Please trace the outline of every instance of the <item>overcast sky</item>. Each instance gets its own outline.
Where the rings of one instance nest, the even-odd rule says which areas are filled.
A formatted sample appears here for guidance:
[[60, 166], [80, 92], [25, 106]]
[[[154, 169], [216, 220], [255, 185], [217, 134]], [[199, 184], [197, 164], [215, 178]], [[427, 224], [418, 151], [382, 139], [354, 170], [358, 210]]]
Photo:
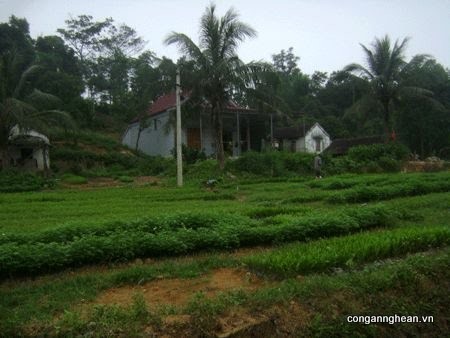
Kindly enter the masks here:
[[[223, 15], [228, 8], [233, 7], [241, 14], [241, 20], [251, 25], [258, 33], [258, 37], [244, 42], [239, 50], [239, 56], [246, 62], [254, 60], [271, 60], [271, 55], [292, 46], [295, 54], [300, 57], [299, 66], [303, 72], [310, 74], [316, 70], [329, 72], [340, 69], [347, 64], [353, 62], [363, 63], [363, 55], [359, 42], [369, 46], [375, 37], [381, 37], [387, 34], [393, 39], [411, 37], [407, 52], [407, 59], [416, 54], [423, 53], [430, 54], [446, 67], [450, 67], [450, 0], [258, 0], [215, 0], [219, 15]], [[0, 22], [7, 22], [11, 14], [28, 19], [32, 37], [56, 34], [56, 29], [65, 26], [64, 21], [71, 15], [90, 14], [98, 21], [110, 16], [118, 23], [124, 23], [135, 29], [147, 42], [146, 48], [155, 52], [160, 57], [164, 55], [175, 60], [180, 57], [175, 46], [166, 46], [161, 42], [172, 31], [186, 33], [197, 43], [199, 20], [210, 0], [25, 0], [0, 0]]]

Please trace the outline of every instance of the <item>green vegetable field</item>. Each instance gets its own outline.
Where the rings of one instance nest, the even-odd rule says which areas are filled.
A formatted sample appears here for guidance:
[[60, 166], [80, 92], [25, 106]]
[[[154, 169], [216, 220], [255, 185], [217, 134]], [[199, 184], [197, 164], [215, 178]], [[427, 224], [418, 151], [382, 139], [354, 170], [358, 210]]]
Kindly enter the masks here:
[[[307, 337], [356, 336], [444, 336], [448, 332], [450, 313], [450, 172], [418, 174], [346, 174], [317, 180], [306, 178], [228, 180], [210, 188], [190, 181], [183, 189], [166, 184], [139, 186], [124, 178], [127, 184], [102, 188], [85, 188], [82, 184], [68, 188], [55, 188], [38, 192], [0, 193], [0, 336], [95, 336], [102, 337], [179, 336], [303, 336]], [[347, 322], [348, 315], [395, 315], [433, 316], [433, 323], [365, 324]]]

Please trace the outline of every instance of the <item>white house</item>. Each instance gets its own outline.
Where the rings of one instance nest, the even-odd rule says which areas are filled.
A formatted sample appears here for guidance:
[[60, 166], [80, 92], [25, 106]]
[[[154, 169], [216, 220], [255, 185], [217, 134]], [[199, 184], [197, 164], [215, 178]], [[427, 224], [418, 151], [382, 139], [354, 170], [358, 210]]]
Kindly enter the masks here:
[[26, 130], [19, 128], [17, 125], [10, 130], [8, 146], [9, 166], [22, 168], [37, 171], [47, 170], [50, 166], [49, 151], [50, 143], [48, 137], [34, 130]]
[[[175, 91], [158, 98], [149, 108], [146, 117], [144, 127], [140, 132], [140, 123], [137, 118], [129, 124], [122, 137], [122, 143], [133, 149], [137, 149], [149, 155], [160, 155], [166, 157], [172, 156], [172, 152], [175, 146], [175, 137], [176, 133], [174, 121], [176, 105]], [[223, 131], [224, 151], [231, 156], [238, 156], [242, 151], [253, 150], [259, 151], [261, 147], [261, 140], [265, 137], [264, 124], [263, 118], [252, 109], [240, 107], [230, 100], [223, 115]], [[182, 143], [191, 148], [201, 150], [208, 156], [215, 154], [216, 148], [214, 133], [210, 115], [200, 110], [186, 112], [184, 105], [189, 98], [183, 96], [182, 101]]]
[[314, 123], [313, 125], [305, 126], [278, 128], [274, 130], [274, 137], [278, 142], [283, 150], [294, 152], [299, 152], [320, 153], [324, 150], [332, 143], [329, 135], [319, 123]]

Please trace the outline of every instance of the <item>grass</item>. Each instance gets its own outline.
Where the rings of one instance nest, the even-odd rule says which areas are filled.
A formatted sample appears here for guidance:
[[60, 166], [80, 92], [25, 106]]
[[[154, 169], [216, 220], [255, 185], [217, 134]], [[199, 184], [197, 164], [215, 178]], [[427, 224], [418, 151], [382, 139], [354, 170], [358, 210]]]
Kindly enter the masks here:
[[248, 257], [245, 261], [250, 268], [265, 272], [281, 277], [290, 277], [300, 274], [330, 270], [339, 267], [349, 267], [368, 262], [425, 250], [430, 247], [436, 248], [450, 244], [450, 228], [438, 226], [432, 227], [412, 227], [357, 234], [338, 238], [325, 239], [305, 244], [296, 244], [271, 252]]
[[62, 182], [64, 183], [76, 185], [85, 184], [88, 182], [86, 178], [84, 177], [72, 174], [64, 174], [61, 178]]
[[[177, 336], [210, 336], [216, 333], [218, 318], [237, 308], [255, 315], [264, 314], [279, 323], [279, 330], [285, 330], [283, 319], [301, 325], [289, 331], [292, 336], [417, 336], [425, 333], [432, 337], [445, 336], [448, 325], [450, 299], [448, 295], [450, 254], [448, 248], [450, 221], [450, 195], [447, 190], [421, 189], [416, 195], [398, 194], [368, 199], [364, 204], [327, 203], [330, 196], [357, 191], [366, 184], [368, 188], [400, 187], [420, 181], [425, 185], [439, 185], [450, 178], [450, 173], [428, 174], [348, 175], [320, 180], [278, 177], [267, 180], [228, 180], [209, 189], [191, 181], [182, 189], [169, 186], [138, 187], [131, 184], [123, 187], [84, 190], [59, 188], [51, 191], [0, 194], [0, 256], [2, 269], [20, 263], [41, 277], [16, 278], [5, 272], [0, 287], [0, 336], [34, 335], [49, 336], [142, 336], [150, 326], [159, 336], [170, 332]], [[211, 299], [199, 294], [185, 307], [149, 307], [138, 295], [129, 306], [89, 306], [102, 291], [125, 285], [135, 286], [155, 279], [176, 278], [194, 278], [220, 267], [255, 269], [261, 279], [269, 278], [274, 285], [260, 289], [253, 293], [236, 290]], [[358, 325], [346, 323], [345, 315], [394, 314], [435, 315], [435, 325]], [[190, 318], [188, 325], [167, 328], [163, 318], [169, 314], [189, 314]], [[145, 257], [154, 257], [149, 251], [136, 255], [137, 250], [153, 250], [164, 243], [170, 243], [164, 255], [180, 254], [177, 258], [163, 257], [146, 261]], [[254, 246], [265, 244], [264, 252], [256, 254], [247, 248], [236, 255], [227, 252], [240, 246]], [[74, 264], [51, 264], [52, 260], [65, 259], [65, 249], [70, 248]], [[303, 305], [303, 312], [289, 314], [293, 302]], [[123, 258], [143, 257], [134, 263], [123, 263]], [[140, 245], [153, 235], [156, 239], [151, 246]], [[274, 336], [277, 332], [268, 330], [261, 336]], [[283, 244], [298, 240], [305, 243]], [[81, 243], [90, 243], [88, 251]], [[96, 262], [105, 262], [99, 266], [91, 265]]]
[[292, 242], [296, 240], [307, 241], [317, 238], [348, 234], [357, 231], [383, 226], [392, 226], [399, 215], [394, 214], [389, 208], [380, 205], [363, 208], [324, 213], [311, 212], [305, 215], [279, 215], [272, 218], [271, 224], [267, 224], [267, 220], [260, 222], [240, 215], [223, 215], [219, 213], [178, 213], [145, 219], [130, 223], [114, 223], [93, 227], [83, 227], [65, 226], [31, 234], [6, 234], [0, 237], [0, 278], [15, 275], [34, 275], [74, 266], [120, 261], [125, 261], [136, 258], [180, 255], [205, 250], [223, 250], [245, 246], [251, 246], [274, 243]]

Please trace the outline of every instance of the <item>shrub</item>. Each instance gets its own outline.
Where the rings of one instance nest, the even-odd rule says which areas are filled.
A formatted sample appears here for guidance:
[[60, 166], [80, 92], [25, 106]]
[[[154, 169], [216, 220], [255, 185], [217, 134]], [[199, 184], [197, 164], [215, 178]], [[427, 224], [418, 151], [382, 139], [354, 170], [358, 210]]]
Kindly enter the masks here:
[[37, 175], [32, 173], [13, 170], [0, 170], [0, 192], [14, 192], [35, 191], [54, 186], [54, 180]]
[[262, 153], [252, 152], [247, 152], [245, 153], [237, 159], [228, 163], [228, 168], [235, 171], [247, 173], [255, 175], [260, 175], [273, 177], [280, 176], [287, 174], [308, 174], [312, 173], [312, 164], [314, 155], [303, 153], [291, 153], [285, 152], [271, 151]]
[[407, 147], [399, 143], [391, 143], [384, 144], [378, 144], [358, 146], [350, 148], [348, 152], [348, 158], [359, 163], [373, 161], [377, 162], [383, 157], [392, 159], [397, 160], [403, 160], [407, 158], [409, 151]]
[[401, 171], [402, 163], [407, 157], [410, 151], [405, 146], [399, 143], [390, 143], [386, 144], [375, 144], [371, 145], [357, 146], [350, 148], [347, 156], [335, 158], [330, 158], [326, 161], [324, 161], [324, 171], [328, 174], [340, 174], [348, 172], [357, 173], [369, 173], [392, 172], [396, 172]]
[[[206, 160], [206, 155], [203, 150], [192, 148], [189, 147], [184, 144], [182, 144], [182, 157], [184, 162], [188, 164], [192, 164], [198, 162], [196, 161]], [[175, 160], [177, 155], [176, 152], [176, 148], [171, 149], [171, 154], [174, 156]]]
[[134, 182], [134, 179], [132, 177], [128, 176], [119, 176], [118, 179], [120, 182], [125, 183], [130, 183]]

